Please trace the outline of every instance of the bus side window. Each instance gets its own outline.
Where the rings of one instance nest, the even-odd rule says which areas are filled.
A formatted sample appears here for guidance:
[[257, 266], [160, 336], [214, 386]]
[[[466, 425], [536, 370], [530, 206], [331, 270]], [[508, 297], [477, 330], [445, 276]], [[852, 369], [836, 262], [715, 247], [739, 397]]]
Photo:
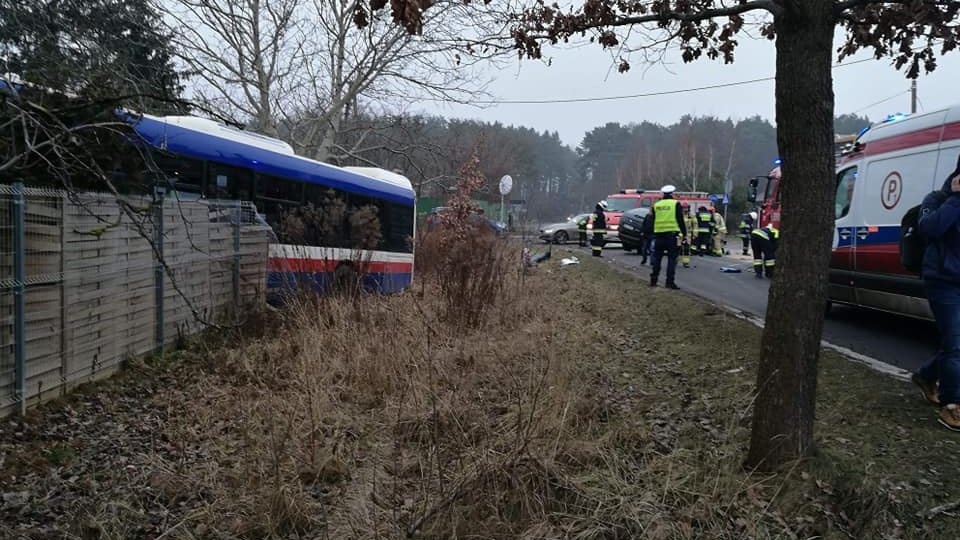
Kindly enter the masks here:
[[851, 167], [838, 174], [835, 208], [835, 219], [839, 219], [845, 217], [849, 213], [852, 201], [857, 175], [857, 167]]
[[344, 191], [325, 186], [313, 184], [306, 184], [305, 203], [303, 210], [307, 228], [306, 243], [313, 246], [340, 248], [350, 248], [349, 235], [349, 195]]
[[157, 151], [153, 156], [155, 165], [161, 173], [160, 181], [167, 190], [172, 189], [182, 193], [203, 194], [204, 165], [202, 161]]
[[209, 162], [206, 188], [205, 192], [207, 197], [213, 199], [225, 199], [252, 200], [253, 192], [253, 179], [252, 172], [246, 169], [228, 166], [213, 162]]
[[257, 177], [255, 205], [265, 216], [267, 221], [282, 242], [291, 243], [303, 243], [298, 240], [304, 233], [290, 221], [296, 214], [303, 200], [303, 183], [266, 175], [261, 175]]

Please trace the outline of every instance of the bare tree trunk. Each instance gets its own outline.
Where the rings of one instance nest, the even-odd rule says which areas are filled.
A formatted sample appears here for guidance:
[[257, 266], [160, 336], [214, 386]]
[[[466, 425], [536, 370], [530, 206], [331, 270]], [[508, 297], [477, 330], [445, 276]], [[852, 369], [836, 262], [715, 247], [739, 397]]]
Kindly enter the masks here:
[[708, 181], [712, 180], [713, 170], [713, 159], [714, 155], [713, 150], [713, 145], [709, 143], [708, 148], [708, 172], [707, 179]]
[[777, 271], [770, 290], [757, 382], [758, 394], [754, 406], [751, 442], [747, 460], [747, 466], [770, 470], [790, 460], [810, 456], [814, 450], [813, 435], [817, 373], [824, 314], [833, 211], [835, 165], [831, 153], [834, 100], [831, 69], [834, 29], [833, 0], [786, 0], [776, 22], [777, 73], [776, 78], [776, 114], [779, 150], [783, 160], [782, 204], [784, 209], [782, 221], [783, 238], [777, 258]]
[[734, 159], [737, 135], [735, 130], [732, 137], [727, 167], [724, 174], [724, 180], [729, 179], [731, 174], [734, 163]]

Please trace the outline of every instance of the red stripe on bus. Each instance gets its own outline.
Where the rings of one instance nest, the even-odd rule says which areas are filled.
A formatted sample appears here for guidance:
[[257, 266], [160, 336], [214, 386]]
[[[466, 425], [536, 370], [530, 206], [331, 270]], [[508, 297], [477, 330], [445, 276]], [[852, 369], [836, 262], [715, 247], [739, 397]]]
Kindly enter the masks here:
[[[270, 258], [268, 262], [268, 270], [284, 272], [333, 272], [342, 261], [329, 259]], [[411, 273], [414, 265], [410, 262], [390, 262], [371, 261], [356, 263], [367, 273]]]

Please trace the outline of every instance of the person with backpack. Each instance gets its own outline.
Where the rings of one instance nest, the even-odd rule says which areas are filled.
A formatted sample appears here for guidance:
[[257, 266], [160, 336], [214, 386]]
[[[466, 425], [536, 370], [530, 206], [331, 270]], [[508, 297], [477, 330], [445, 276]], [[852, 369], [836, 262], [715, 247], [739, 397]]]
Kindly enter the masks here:
[[960, 432], [960, 158], [956, 170], [947, 178], [942, 188], [927, 195], [920, 206], [917, 222], [919, 234], [926, 243], [922, 259], [921, 276], [925, 293], [940, 334], [940, 342], [937, 352], [910, 378], [921, 390], [925, 399], [929, 402], [940, 407], [938, 421], [950, 430]]

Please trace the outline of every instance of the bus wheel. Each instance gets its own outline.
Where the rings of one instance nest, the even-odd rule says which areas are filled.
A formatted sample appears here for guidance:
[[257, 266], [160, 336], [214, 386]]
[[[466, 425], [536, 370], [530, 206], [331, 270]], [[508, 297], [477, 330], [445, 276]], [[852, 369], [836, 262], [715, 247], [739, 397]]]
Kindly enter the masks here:
[[336, 268], [333, 275], [332, 291], [337, 294], [354, 294], [359, 291], [359, 275], [352, 262], [346, 261], [342, 261]]

